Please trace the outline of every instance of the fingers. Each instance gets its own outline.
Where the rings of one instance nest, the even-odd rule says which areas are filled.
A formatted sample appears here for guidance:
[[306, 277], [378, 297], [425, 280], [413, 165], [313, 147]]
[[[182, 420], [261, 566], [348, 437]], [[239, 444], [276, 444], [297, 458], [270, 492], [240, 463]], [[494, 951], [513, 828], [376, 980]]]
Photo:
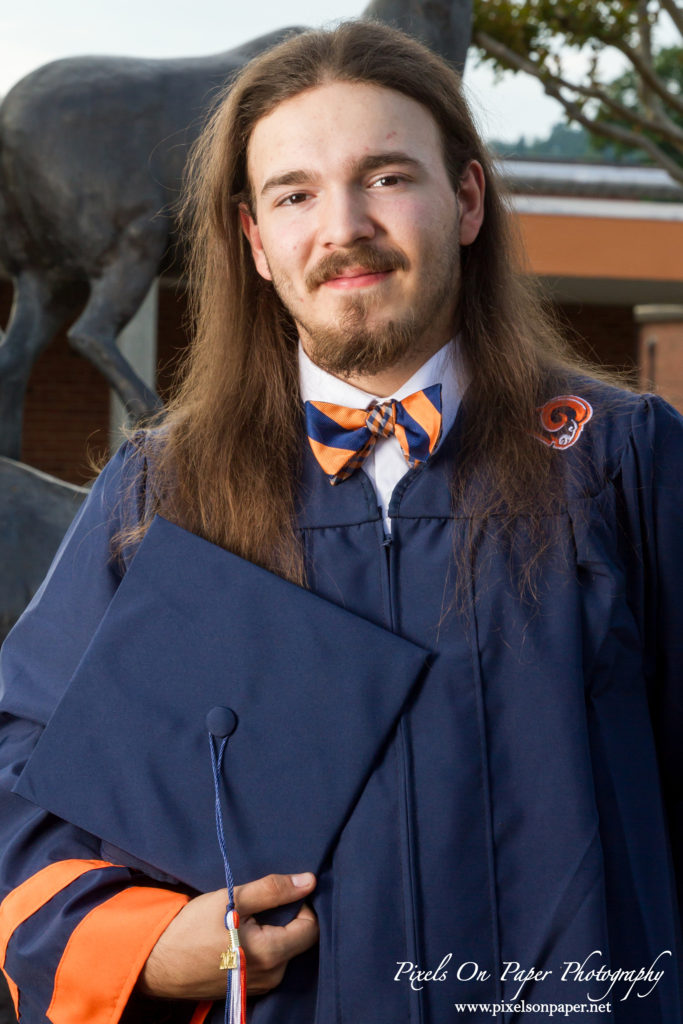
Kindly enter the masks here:
[[304, 905], [294, 919], [282, 928], [287, 938], [287, 960], [304, 952], [313, 946], [319, 940], [319, 926], [317, 918], [310, 906]]
[[292, 903], [308, 895], [316, 886], [316, 878], [311, 872], [298, 875], [282, 875], [272, 874], [235, 888], [235, 901], [240, 917], [240, 940], [245, 952], [247, 964], [247, 991], [249, 995], [259, 995], [269, 991], [280, 983], [290, 959], [308, 949], [318, 941], [319, 931], [317, 919], [310, 907], [303, 905], [294, 919], [284, 926], [262, 925], [254, 919], [253, 915], [266, 910]]
[[297, 901], [309, 895], [315, 887], [316, 879], [312, 873], [308, 872], [298, 875], [284, 875], [272, 874], [243, 885], [235, 887], [235, 903], [241, 918]]
[[280, 983], [289, 960], [310, 948], [319, 940], [319, 929], [317, 919], [311, 908], [304, 904], [294, 919], [285, 926], [262, 926], [252, 918], [248, 918], [246, 924], [240, 927], [240, 939], [245, 951], [247, 963], [247, 991], [249, 995], [259, 995], [269, 991]]
[[258, 925], [258, 939], [254, 931], [254, 938], [248, 937], [246, 941], [256, 946], [260, 943], [276, 961], [288, 960], [310, 948], [319, 939], [319, 928], [316, 915], [309, 906], [304, 905], [294, 919], [284, 926]]
[[[146, 995], [168, 998], [215, 999], [225, 994], [226, 976], [219, 968], [220, 954], [226, 949], [227, 939], [224, 920], [227, 891], [223, 889], [195, 897], [187, 903], [165, 929], [151, 952], [139, 978], [138, 989]], [[253, 917], [255, 913], [297, 901], [315, 889], [316, 877], [308, 873], [302, 876], [270, 875], [235, 888], [236, 904], [241, 917], [240, 940], [245, 952], [247, 964], [247, 990], [250, 995], [263, 994], [279, 984], [290, 959], [314, 945], [319, 935], [317, 920], [310, 907], [303, 905], [296, 917], [285, 926], [263, 926]]]

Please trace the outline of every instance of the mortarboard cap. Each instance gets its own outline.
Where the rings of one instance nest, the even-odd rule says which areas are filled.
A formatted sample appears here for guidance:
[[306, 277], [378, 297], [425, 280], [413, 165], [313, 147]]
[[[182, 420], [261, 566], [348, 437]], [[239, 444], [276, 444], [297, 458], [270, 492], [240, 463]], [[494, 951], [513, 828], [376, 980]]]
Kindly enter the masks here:
[[132, 867], [145, 864], [202, 892], [224, 886], [224, 872], [214, 826], [214, 793], [208, 733], [229, 737], [223, 764], [223, 809], [228, 856], [236, 884], [269, 874], [319, 870], [387, 742], [411, 692], [424, 672], [427, 651], [158, 517], [151, 526], [72, 679], [16, 785], [15, 792], [130, 855]]

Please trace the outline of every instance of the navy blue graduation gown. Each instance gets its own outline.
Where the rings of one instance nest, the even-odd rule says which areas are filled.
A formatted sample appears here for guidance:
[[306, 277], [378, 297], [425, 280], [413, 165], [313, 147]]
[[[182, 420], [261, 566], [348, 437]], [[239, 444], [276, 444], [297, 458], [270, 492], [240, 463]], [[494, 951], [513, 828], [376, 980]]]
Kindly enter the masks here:
[[[416, 658], [393, 710], [382, 712], [375, 749], [360, 772], [341, 821], [326, 822], [332, 840], [320, 847], [319, 885], [313, 900], [321, 925], [320, 948], [292, 962], [279, 989], [250, 1005], [252, 1024], [482, 1021], [547, 1020], [549, 1006], [564, 1019], [583, 1020], [589, 1008], [615, 1024], [681, 1024], [681, 946], [674, 866], [681, 872], [683, 570], [683, 421], [668, 405], [653, 397], [620, 397], [591, 385], [594, 414], [573, 446], [553, 454], [569, 468], [566, 505], [558, 514], [552, 549], [543, 557], [535, 605], [521, 602], [516, 581], [529, 552], [522, 521], [513, 546], [493, 521], [477, 542], [468, 584], [453, 603], [453, 546], [464, 545], [471, 523], [450, 506], [449, 475], [457, 452], [458, 422], [427, 466], [407, 473], [393, 494], [391, 543], [387, 543], [372, 486], [361, 471], [333, 489], [308, 452], [302, 476], [300, 522], [312, 595], [408, 643]], [[134, 835], [117, 842], [56, 817], [11, 791], [54, 709], [90, 655], [126, 571], [109, 559], [110, 538], [119, 526], [119, 502], [141, 457], [124, 448], [103, 472], [64, 541], [48, 577], [3, 648], [2, 844], [0, 942], [23, 1020], [53, 1024], [129, 1020], [222, 1020], [222, 1010], [128, 998], [146, 951], [195, 886], [173, 866], [150, 863], [155, 851], [136, 856]], [[98, 984], [70, 992], [69, 979], [97, 935], [97, 921], [112, 931], [112, 967], [103, 970], [106, 1011], [98, 1004]], [[378, 649], [368, 644], [366, 663], [388, 689], [393, 684]], [[296, 684], [299, 667], [282, 658], [272, 686]], [[128, 768], [124, 757], [116, 766], [126, 794]], [[97, 910], [120, 905], [115, 923]], [[323, 703], [330, 699], [326, 678], [319, 679]], [[429, 652], [427, 674], [418, 668], [423, 650]], [[171, 772], [158, 786], [182, 785]]]

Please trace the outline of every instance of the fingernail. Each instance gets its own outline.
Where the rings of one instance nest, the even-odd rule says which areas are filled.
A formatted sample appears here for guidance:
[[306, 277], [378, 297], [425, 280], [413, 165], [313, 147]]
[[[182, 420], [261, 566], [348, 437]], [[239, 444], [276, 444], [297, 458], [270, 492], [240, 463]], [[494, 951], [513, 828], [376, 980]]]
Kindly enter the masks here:
[[314, 879], [313, 873], [308, 872], [307, 873], [295, 874], [290, 876], [292, 882], [295, 887], [307, 887], [311, 885]]

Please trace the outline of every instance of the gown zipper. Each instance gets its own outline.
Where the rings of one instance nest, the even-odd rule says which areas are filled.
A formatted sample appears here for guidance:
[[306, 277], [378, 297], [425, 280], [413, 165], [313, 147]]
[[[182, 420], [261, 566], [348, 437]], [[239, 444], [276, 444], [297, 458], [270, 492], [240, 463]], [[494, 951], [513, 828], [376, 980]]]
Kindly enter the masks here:
[[[403, 899], [405, 936], [408, 946], [406, 957], [418, 967], [420, 962], [418, 925], [413, 831], [412, 824], [414, 820], [410, 784], [410, 759], [407, 722], [402, 715], [397, 726], [397, 748], [399, 795], [401, 806], [400, 818], [401, 834], [400, 840], [402, 860], [405, 866]], [[395, 553], [396, 549], [392, 535], [384, 533], [382, 520], [380, 521], [383, 537], [382, 544], [385, 553], [386, 589], [388, 597], [389, 624], [392, 632], [398, 633], [397, 610], [394, 595], [394, 588], [396, 581]], [[409, 993], [409, 1018], [410, 1024], [423, 1024], [423, 1007], [420, 993]]]

